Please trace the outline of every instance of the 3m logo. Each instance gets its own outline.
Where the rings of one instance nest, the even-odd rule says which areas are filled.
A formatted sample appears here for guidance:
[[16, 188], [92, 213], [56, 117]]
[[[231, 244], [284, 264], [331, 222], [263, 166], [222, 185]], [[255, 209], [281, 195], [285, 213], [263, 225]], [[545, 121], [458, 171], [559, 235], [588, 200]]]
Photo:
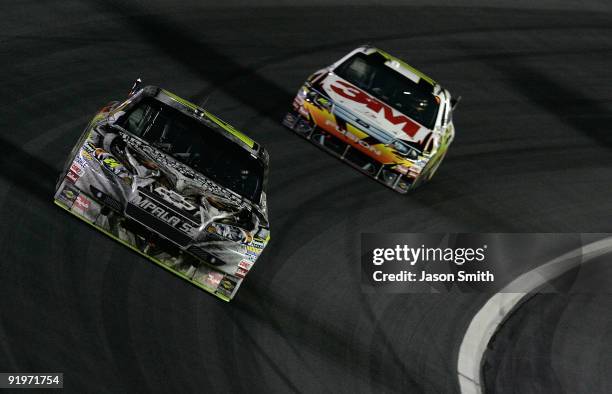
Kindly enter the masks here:
[[382, 111], [385, 119], [390, 123], [394, 125], [399, 125], [403, 124], [402, 131], [406, 133], [411, 138], [415, 136], [418, 131], [420, 126], [405, 115], [401, 114], [396, 115], [394, 109], [388, 105], [372, 97], [366, 93], [344, 81], [336, 80], [329, 87], [337, 94], [343, 97], [351, 100], [357, 103], [362, 104], [377, 114], [378, 114]]

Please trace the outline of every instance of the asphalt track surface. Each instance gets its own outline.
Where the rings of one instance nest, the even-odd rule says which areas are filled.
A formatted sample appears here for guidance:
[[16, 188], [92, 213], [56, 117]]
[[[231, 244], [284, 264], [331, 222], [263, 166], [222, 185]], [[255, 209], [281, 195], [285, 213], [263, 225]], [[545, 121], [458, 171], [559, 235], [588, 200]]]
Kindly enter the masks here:
[[607, 376], [612, 367], [612, 355], [609, 351], [612, 338], [612, 321], [609, 311], [609, 296], [600, 295], [612, 286], [612, 266], [608, 255], [600, 257], [576, 270], [570, 271], [553, 282], [553, 285], [567, 287], [568, 283], [572, 283], [572, 294], [533, 294], [513, 312], [489, 343], [482, 369], [486, 392], [526, 392], [579, 393], [612, 391], [612, 383]]
[[[404, 5], [366, 6], [326, 5], [217, 8], [200, 2], [38, 1], [0, 4], [2, 93], [0, 100], [0, 371], [64, 371], [67, 392], [335, 392], [457, 392], [456, 363], [458, 346], [471, 317], [486, 300], [486, 294], [371, 295], [360, 291], [359, 238], [360, 232], [612, 232], [612, 93], [610, 86], [612, 55], [612, 15], [604, 5], [590, 8], [580, 2], [531, 4], [478, 7], [478, 1], [461, 6]], [[61, 211], [50, 202], [59, 168], [89, 117], [108, 100], [122, 99], [136, 76], [202, 104], [267, 147], [271, 157], [269, 200], [273, 240], [232, 303], [226, 304], [175, 277]], [[278, 123], [300, 84], [308, 74], [366, 41], [381, 47], [421, 69], [464, 98], [455, 116], [457, 139], [432, 183], [408, 196], [397, 195], [282, 128]], [[495, 354], [490, 364], [499, 367], [488, 377], [497, 392], [611, 392], [612, 296], [536, 296], [521, 308], [504, 335], [521, 337]], [[516, 359], [527, 354], [535, 355], [520, 369]]]

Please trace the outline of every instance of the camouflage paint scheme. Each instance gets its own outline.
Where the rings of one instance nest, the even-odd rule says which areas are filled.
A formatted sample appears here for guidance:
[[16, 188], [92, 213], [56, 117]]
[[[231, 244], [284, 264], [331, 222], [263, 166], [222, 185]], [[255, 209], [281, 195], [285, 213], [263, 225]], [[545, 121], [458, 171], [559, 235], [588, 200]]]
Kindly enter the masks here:
[[124, 103], [111, 103], [95, 116], [74, 148], [60, 177], [54, 199], [56, 204], [172, 272], [226, 301], [231, 300], [270, 239], [265, 187], [258, 201], [250, 201], [229, 189], [222, 186], [116, 124], [117, 120], [145, 97], [153, 98], [196, 119], [244, 149], [263, 163], [267, 177], [268, 155], [264, 148], [226, 123], [206, 111], [171, 93], [156, 87], [149, 86], [137, 91]]

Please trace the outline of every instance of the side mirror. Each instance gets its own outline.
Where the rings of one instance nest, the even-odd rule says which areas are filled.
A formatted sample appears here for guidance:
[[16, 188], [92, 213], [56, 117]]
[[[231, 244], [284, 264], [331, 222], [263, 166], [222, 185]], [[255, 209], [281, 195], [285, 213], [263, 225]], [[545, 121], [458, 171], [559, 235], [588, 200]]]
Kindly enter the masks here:
[[142, 80], [139, 78], [134, 81], [134, 82], [131, 89], [130, 90], [128, 96], [129, 97], [133, 96], [138, 90], [140, 90], [142, 84]]

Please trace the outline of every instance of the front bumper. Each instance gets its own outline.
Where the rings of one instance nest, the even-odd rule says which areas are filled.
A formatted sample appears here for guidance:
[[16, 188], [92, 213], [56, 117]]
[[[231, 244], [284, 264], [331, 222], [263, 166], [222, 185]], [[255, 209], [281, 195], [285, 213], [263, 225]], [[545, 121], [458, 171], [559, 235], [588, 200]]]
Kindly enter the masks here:
[[323, 129], [319, 127], [296, 112], [291, 111], [286, 114], [282, 122], [282, 124], [292, 130], [297, 134], [355, 168], [377, 181], [399, 193], [405, 194], [413, 188], [415, 179], [404, 174], [399, 173], [389, 166], [377, 161]]
[[230, 301], [236, 294], [246, 274], [256, 260], [241, 262], [239, 272], [242, 276], [233, 275], [223, 272], [213, 266], [214, 262], [207, 263], [203, 262], [213, 256], [209, 254], [202, 256], [199, 250], [190, 250], [185, 251], [175, 245], [175, 241], [163, 238], [153, 232], [143, 224], [125, 216], [117, 211], [110, 209], [98, 200], [76, 187], [69, 179], [65, 178], [60, 184], [54, 198], [54, 203], [104, 233], [176, 275], [226, 301]]

